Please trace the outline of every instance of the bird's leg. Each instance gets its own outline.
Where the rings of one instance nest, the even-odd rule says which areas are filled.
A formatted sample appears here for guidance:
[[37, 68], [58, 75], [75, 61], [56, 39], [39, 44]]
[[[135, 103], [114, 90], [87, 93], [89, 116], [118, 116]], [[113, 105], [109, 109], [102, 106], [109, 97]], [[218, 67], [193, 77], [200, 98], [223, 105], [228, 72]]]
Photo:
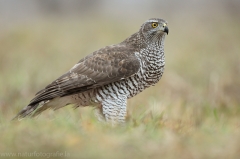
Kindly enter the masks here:
[[114, 125], [117, 124], [124, 123], [125, 121], [126, 116], [127, 112], [127, 97], [124, 95], [118, 95], [118, 97], [113, 99], [114, 98], [109, 97], [105, 99], [102, 102], [102, 113], [105, 118], [106, 121]]

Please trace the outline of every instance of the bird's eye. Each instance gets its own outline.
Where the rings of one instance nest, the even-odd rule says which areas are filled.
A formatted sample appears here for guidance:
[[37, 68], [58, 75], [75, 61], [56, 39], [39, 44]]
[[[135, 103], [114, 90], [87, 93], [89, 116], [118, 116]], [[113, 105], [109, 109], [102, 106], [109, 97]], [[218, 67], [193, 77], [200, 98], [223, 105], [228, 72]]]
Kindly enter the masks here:
[[158, 25], [158, 23], [153, 22], [152, 25], [153, 28], [156, 28]]

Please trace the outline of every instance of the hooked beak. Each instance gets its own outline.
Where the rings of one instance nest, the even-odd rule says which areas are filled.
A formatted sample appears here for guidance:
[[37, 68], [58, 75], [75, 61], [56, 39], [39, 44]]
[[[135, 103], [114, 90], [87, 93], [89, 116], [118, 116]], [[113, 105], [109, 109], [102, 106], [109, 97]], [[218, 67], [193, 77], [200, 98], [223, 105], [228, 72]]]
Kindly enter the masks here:
[[168, 35], [169, 31], [169, 30], [167, 26], [166, 25], [163, 32], [167, 33]]

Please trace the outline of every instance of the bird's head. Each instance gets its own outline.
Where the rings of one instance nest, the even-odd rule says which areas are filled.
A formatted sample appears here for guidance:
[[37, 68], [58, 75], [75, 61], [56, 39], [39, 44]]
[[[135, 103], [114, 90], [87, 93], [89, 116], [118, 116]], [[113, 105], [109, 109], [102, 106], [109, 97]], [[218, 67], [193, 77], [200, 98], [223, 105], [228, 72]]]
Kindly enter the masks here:
[[142, 34], [144, 38], [147, 42], [153, 42], [161, 40], [167, 33], [168, 35], [169, 30], [167, 26], [167, 22], [165, 20], [156, 18], [152, 18], [152, 19], [147, 20], [141, 27], [140, 31]]

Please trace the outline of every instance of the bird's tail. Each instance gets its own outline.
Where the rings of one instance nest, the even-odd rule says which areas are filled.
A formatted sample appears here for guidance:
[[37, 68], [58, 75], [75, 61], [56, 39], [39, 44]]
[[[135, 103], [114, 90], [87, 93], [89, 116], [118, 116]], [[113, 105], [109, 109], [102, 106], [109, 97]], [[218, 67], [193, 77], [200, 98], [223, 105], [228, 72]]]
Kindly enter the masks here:
[[47, 103], [45, 102], [42, 101], [42, 102], [31, 105], [29, 105], [22, 109], [12, 120], [19, 120], [26, 117], [33, 117], [39, 114], [43, 111], [47, 109], [47, 108], [43, 106]]
[[56, 110], [65, 106], [69, 104], [73, 104], [74, 106], [74, 101], [73, 103], [72, 98], [66, 97], [59, 97], [52, 100], [41, 101], [40, 103], [32, 104], [34, 105], [29, 105], [27, 106], [16, 115], [12, 120], [19, 120], [25, 117], [33, 117], [38, 115], [43, 111], [50, 108], [51, 109]]

